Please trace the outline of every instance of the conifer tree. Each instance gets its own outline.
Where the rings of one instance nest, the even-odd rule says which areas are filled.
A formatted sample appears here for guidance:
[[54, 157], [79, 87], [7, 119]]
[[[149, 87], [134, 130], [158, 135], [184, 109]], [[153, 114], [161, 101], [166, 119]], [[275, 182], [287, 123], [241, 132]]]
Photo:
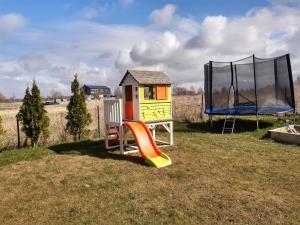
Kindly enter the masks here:
[[45, 109], [40, 95], [40, 91], [34, 80], [30, 93], [29, 87], [26, 88], [25, 95], [23, 99], [23, 103], [19, 112], [17, 116], [19, 120], [22, 124], [22, 130], [25, 134], [27, 138], [31, 139], [31, 146], [35, 148], [37, 144], [42, 133], [44, 137], [48, 137], [49, 133], [49, 118]]
[[19, 111], [17, 115], [18, 119], [22, 124], [22, 130], [25, 134], [26, 138], [26, 144], [27, 142], [27, 138], [31, 137], [32, 135], [31, 114], [32, 114], [31, 109], [31, 95], [29, 87], [27, 87], [25, 91], [25, 96], [24, 94], [23, 102]]
[[80, 140], [82, 134], [85, 129], [85, 127], [89, 125], [92, 121], [91, 116], [88, 112], [83, 91], [80, 87], [77, 74], [75, 74], [73, 82], [71, 84], [71, 89], [72, 95], [70, 99], [70, 101], [67, 107], [68, 112], [66, 117], [67, 121], [66, 129], [73, 137], [74, 141]]

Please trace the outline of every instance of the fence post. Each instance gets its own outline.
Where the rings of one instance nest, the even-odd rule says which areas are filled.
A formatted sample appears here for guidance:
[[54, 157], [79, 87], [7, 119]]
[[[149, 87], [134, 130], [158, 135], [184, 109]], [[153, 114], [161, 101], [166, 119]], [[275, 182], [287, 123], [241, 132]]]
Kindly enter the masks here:
[[202, 121], [203, 119], [203, 97], [204, 99], [203, 94], [201, 94], [201, 110], [200, 115]]
[[97, 125], [99, 138], [101, 138], [100, 123], [100, 109], [98, 104], [97, 107]]
[[22, 148], [21, 147], [20, 142], [20, 135], [19, 120], [17, 116], [16, 115], [17, 129], [17, 135], [18, 141], [17, 139], [18, 143], [18, 149]]

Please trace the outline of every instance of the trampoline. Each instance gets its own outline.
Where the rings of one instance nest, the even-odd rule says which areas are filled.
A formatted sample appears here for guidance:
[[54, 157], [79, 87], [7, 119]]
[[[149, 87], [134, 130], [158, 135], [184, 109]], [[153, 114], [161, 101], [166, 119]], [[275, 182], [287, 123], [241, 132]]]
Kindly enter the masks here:
[[295, 104], [293, 80], [289, 53], [278, 57], [264, 59], [255, 57], [255, 55], [239, 60], [230, 62], [215, 62], [211, 61], [204, 65], [205, 109], [205, 113], [211, 116], [216, 115], [272, 115], [284, 112], [293, 112], [295, 115]]

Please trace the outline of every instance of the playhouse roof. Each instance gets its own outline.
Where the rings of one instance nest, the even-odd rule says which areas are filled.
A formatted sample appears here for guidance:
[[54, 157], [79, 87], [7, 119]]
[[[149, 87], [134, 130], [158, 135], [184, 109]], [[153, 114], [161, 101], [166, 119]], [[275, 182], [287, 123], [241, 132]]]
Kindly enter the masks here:
[[127, 71], [124, 76], [119, 85], [121, 86], [123, 82], [128, 75], [130, 75], [140, 84], [171, 84], [171, 81], [169, 77], [164, 72], [160, 71], [151, 71], [133, 70], [127, 70]]

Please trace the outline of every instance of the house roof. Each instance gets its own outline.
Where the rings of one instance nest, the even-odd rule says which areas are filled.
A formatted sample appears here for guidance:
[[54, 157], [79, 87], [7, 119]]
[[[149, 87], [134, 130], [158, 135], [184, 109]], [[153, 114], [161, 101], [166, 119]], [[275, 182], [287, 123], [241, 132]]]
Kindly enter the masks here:
[[110, 88], [106, 86], [96, 85], [84, 85], [84, 87], [91, 89], [110, 89]]
[[127, 70], [127, 71], [124, 76], [119, 85], [120, 86], [121, 86], [123, 82], [128, 75], [130, 75], [140, 84], [171, 84], [171, 81], [167, 74], [161, 71], [151, 71], [133, 70]]

